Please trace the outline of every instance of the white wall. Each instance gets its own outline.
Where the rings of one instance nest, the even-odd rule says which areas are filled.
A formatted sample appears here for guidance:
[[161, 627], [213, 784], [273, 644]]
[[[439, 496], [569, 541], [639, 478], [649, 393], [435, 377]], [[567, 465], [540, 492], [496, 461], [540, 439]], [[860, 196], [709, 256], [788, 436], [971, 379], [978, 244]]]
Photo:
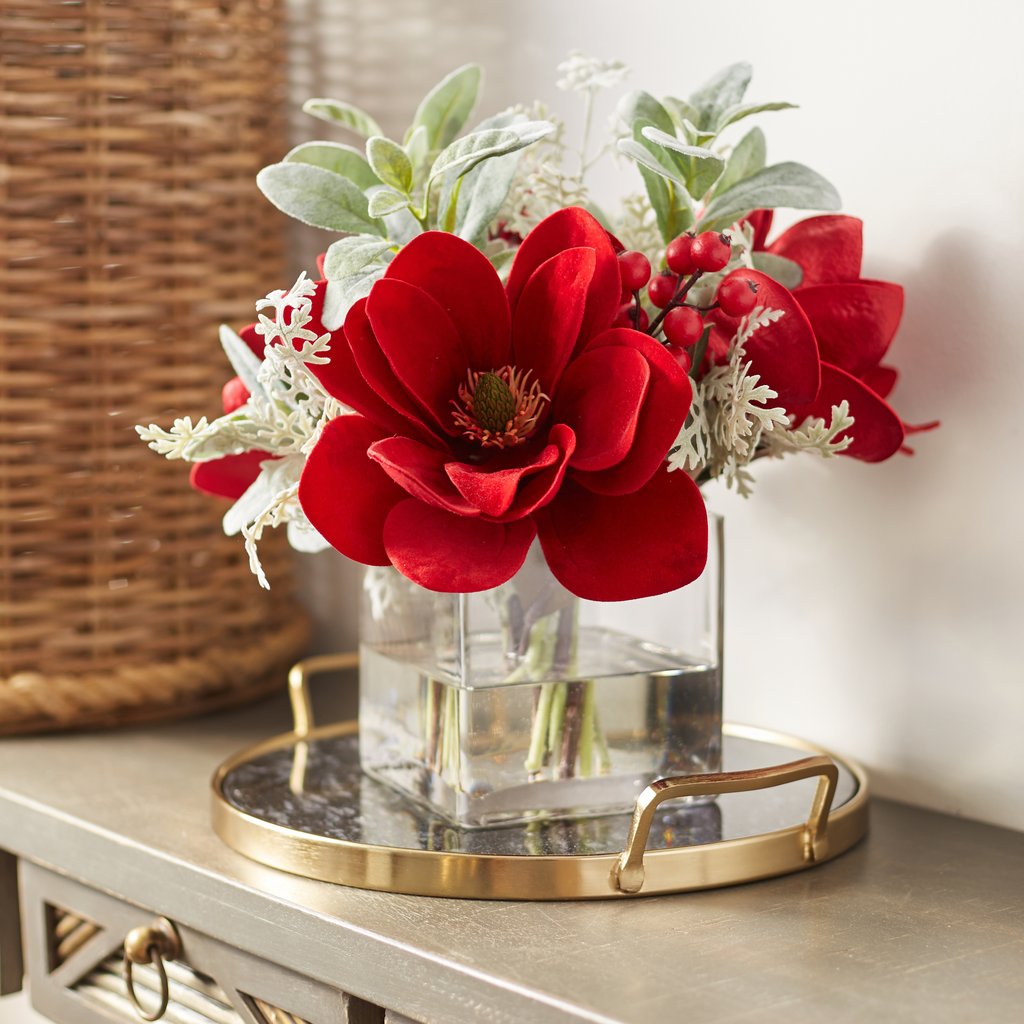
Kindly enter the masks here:
[[[402, 130], [421, 92], [446, 69], [473, 58], [488, 66], [487, 112], [519, 99], [544, 98], [569, 115], [573, 99], [556, 91], [554, 66], [571, 47], [624, 60], [635, 69], [630, 83], [657, 94], [684, 94], [724, 63], [743, 58], [755, 62], [752, 99], [793, 99], [802, 109], [764, 117], [771, 159], [802, 159], [835, 181], [848, 211], [866, 220], [865, 275], [897, 280], [908, 290], [906, 315], [891, 358], [906, 373], [893, 401], [910, 422], [942, 417], [942, 431], [916, 438], [919, 455], [878, 466], [807, 458], [764, 468], [751, 501], [715, 493], [712, 503], [727, 513], [729, 534], [727, 711], [728, 717], [805, 735], [864, 761], [880, 794], [1024, 830], [1024, 675], [1015, 631], [1024, 625], [1024, 544], [1022, 537], [1021, 383], [1024, 373], [1021, 306], [1024, 143], [1019, 43], [1024, 33], [1023, 8], [1010, 2], [821, 4], [818, 0], [692, 4], [669, 0], [520, 0], [516, 4], [410, 0], [370, 5], [293, 0], [298, 7], [332, 10], [338, 19], [318, 44], [354, 55], [320, 62], [306, 46], [302, 75], [317, 67], [318, 88], [371, 104], [388, 129]], [[312, 587], [337, 596], [338, 614], [321, 643], [351, 644], [355, 631], [349, 613], [355, 574], [329, 559], [306, 565]]]

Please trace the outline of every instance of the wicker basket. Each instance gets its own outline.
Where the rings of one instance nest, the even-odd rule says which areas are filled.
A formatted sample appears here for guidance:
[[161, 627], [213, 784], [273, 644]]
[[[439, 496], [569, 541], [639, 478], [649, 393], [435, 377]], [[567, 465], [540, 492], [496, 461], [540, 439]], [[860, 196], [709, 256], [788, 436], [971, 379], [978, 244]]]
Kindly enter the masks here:
[[219, 389], [229, 372], [215, 339], [219, 322], [251, 323], [254, 299], [283, 283], [283, 218], [262, 200], [254, 184], [255, 172], [285, 150], [281, 0], [0, 0], [0, 286], [7, 302], [0, 321], [0, 733], [116, 724], [240, 703], [283, 683], [282, 672], [305, 645], [306, 620], [293, 603], [287, 554], [280, 544], [262, 548], [274, 591], [264, 595], [250, 576], [240, 541], [220, 534], [221, 505], [190, 490], [181, 464], [168, 463], [147, 450], [132, 431], [135, 422], [170, 422], [176, 415], [219, 412]]

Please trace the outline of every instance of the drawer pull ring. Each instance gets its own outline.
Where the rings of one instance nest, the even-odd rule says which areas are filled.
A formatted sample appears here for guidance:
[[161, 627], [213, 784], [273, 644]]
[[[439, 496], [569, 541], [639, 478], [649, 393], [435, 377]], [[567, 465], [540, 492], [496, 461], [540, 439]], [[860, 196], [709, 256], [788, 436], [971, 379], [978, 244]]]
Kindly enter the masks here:
[[[164, 961], [176, 959], [181, 955], [181, 943], [173, 924], [165, 918], [159, 918], [150, 926], [136, 928], [129, 932], [124, 941], [123, 975], [128, 995], [138, 1016], [144, 1021], [151, 1022], [159, 1020], [167, 1010], [169, 999], [169, 986]], [[134, 987], [132, 972], [135, 964], [153, 964], [158, 974], [160, 989], [159, 1006], [153, 1011], [147, 1011], [140, 1002]]]

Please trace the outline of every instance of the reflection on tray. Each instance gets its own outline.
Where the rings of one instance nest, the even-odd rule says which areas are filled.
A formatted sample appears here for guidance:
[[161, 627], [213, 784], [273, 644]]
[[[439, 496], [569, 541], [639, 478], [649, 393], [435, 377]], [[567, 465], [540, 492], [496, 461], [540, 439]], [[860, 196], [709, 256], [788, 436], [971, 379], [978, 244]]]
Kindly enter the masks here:
[[[569, 856], [616, 853], [625, 847], [631, 816], [624, 814], [567, 821], [538, 820], [526, 825], [462, 831], [379, 782], [365, 776], [359, 767], [357, 735], [326, 737], [270, 751], [233, 769], [224, 780], [223, 792], [231, 804], [254, 817], [300, 832], [374, 846], [415, 850], [513, 856]], [[756, 834], [791, 825], [805, 819], [815, 784], [809, 780], [762, 792], [726, 795], [717, 801], [696, 804], [666, 803], [656, 813], [648, 844], [650, 850], [702, 845]], [[761, 765], [777, 751], [779, 764], [791, 759], [793, 750], [737, 737], [725, 737], [726, 771]], [[840, 806], [852, 796], [857, 786], [851, 774], [842, 769], [834, 806]]]

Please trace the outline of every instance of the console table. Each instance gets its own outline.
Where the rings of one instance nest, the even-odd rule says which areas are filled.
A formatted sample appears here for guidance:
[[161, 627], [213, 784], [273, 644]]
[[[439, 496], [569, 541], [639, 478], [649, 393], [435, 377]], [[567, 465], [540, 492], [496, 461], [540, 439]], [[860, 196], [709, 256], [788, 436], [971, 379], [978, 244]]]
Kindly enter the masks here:
[[[18, 989], [24, 967], [35, 1008], [61, 1024], [106, 1024], [136, 1020], [120, 974], [125, 934], [165, 917], [180, 936], [182, 956], [167, 967], [171, 1004], [164, 1019], [179, 1024], [369, 1024], [377, 1022], [525, 1024], [567, 1021], [720, 1024], [785, 1020], [789, 1024], [1018, 1022], [1024, 1019], [1024, 835], [875, 799], [869, 839], [837, 860], [797, 875], [733, 888], [615, 902], [507, 903], [424, 898], [351, 889], [291, 876], [250, 861], [221, 844], [209, 827], [209, 778], [231, 752], [289, 727], [284, 695], [257, 707], [158, 728], [0, 740], [0, 992]], [[155, 1004], [160, 981], [152, 967], [138, 967], [133, 975], [144, 1008]], [[339, 717], [352, 698], [335, 687], [317, 695]]]

